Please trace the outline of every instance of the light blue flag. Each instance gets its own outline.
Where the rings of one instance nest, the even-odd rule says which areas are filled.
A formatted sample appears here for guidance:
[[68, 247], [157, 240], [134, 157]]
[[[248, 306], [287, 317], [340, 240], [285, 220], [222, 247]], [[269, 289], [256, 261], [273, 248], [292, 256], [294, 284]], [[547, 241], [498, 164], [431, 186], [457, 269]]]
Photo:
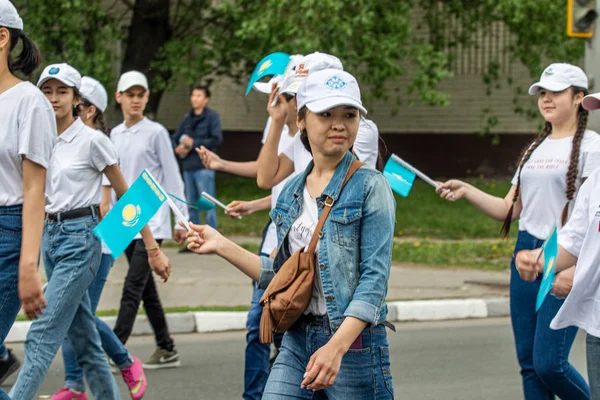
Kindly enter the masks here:
[[248, 95], [252, 88], [254, 83], [267, 76], [277, 75], [281, 75], [285, 72], [290, 60], [289, 54], [281, 52], [276, 52], [268, 55], [258, 62], [250, 78], [245, 95]]
[[404, 197], [407, 197], [411, 190], [416, 176], [417, 175], [395, 161], [393, 157], [390, 157], [385, 166], [383, 173], [384, 176], [388, 181], [393, 191]]
[[556, 274], [554, 266], [558, 252], [558, 240], [557, 227], [555, 226], [552, 232], [543, 244], [544, 258], [544, 268], [543, 277], [537, 297], [536, 306], [536, 311], [538, 311], [550, 291], [551, 291], [554, 279]]
[[167, 195], [156, 182], [147, 170], [144, 170], [136, 180], [105, 216], [93, 231], [98, 238], [105, 243], [111, 252], [113, 258], [117, 258], [124, 251], [134, 238], [156, 213], [167, 199]]
[[168, 193], [169, 195], [178, 201], [193, 207], [201, 211], [208, 211], [215, 208], [215, 204], [214, 204], [202, 197], [197, 201], [192, 203], [186, 201], [170, 193]]

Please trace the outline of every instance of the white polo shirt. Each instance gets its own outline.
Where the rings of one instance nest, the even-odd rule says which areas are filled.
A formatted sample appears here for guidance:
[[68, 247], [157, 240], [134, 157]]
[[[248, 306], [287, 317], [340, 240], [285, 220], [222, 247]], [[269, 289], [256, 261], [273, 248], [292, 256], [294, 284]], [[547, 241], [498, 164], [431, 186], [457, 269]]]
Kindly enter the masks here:
[[100, 204], [101, 198], [101, 186], [104, 168], [117, 164], [117, 153], [113, 145], [107, 136], [94, 129], [87, 126], [78, 117], [58, 138], [54, 147], [47, 176], [46, 189], [46, 212], [57, 213]]
[[561, 329], [570, 326], [576, 326], [586, 331], [593, 336], [600, 337], [600, 196], [600, 169], [596, 169], [583, 184], [579, 191], [571, 217], [567, 223], [559, 233], [558, 244], [578, 259], [572, 288], [570, 293], [550, 325], [552, 329]]
[[[183, 182], [168, 132], [162, 125], [147, 118], [143, 119], [131, 127], [127, 128], [124, 122], [114, 128], [111, 132], [111, 138], [117, 150], [120, 167], [128, 185], [132, 185], [144, 169], [148, 170], [166, 192], [170, 193], [180, 198], [185, 198]], [[149, 226], [156, 239], [170, 239], [172, 236], [170, 210], [166, 202], [150, 221]], [[174, 201], [178, 208], [187, 219], [188, 217], [188, 210], [186, 205], [178, 201]], [[116, 196], [113, 190], [113, 202], [116, 202]], [[177, 225], [175, 229], [184, 229]], [[139, 234], [136, 239], [142, 238]]]
[[[378, 145], [379, 135], [377, 127], [373, 121], [368, 120], [361, 118], [357, 135], [353, 148], [357, 158], [367, 166], [371, 168], [376, 169], [378, 157]], [[300, 134], [297, 134], [288, 148], [283, 151], [284, 155], [294, 163], [294, 173], [303, 173], [306, 168], [312, 159], [312, 155], [306, 149], [302, 143], [300, 138]]]
[[53, 147], [57, 136], [55, 114], [50, 103], [39, 89], [29, 82], [21, 82], [0, 94], [0, 206], [22, 205], [23, 201], [23, 178], [22, 161], [23, 157], [47, 169], [49, 165]]
[[[271, 222], [268, 228], [261, 250], [262, 253], [269, 254], [277, 247], [277, 239], [276, 226]], [[278, 155], [290, 146], [295, 136], [290, 135], [289, 129], [287, 125], [284, 125], [283, 131], [282, 131], [278, 147]], [[273, 187], [271, 190], [271, 209], [275, 207], [279, 195], [288, 179], [295, 175], [292, 174], [281, 182]], [[271, 118], [269, 117], [263, 133], [262, 144], [264, 145], [268, 136], [271, 122]]]

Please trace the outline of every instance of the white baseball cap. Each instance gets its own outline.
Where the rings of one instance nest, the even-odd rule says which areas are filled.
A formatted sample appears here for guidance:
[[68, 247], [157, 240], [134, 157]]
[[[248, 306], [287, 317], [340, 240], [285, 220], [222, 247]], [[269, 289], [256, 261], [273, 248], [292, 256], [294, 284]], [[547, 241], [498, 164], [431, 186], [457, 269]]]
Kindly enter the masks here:
[[43, 71], [38, 81], [37, 85], [40, 89], [44, 83], [49, 80], [55, 79], [61, 82], [69, 87], [77, 88], [79, 90], [81, 87], [81, 75], [76, 69], [69, 65], [65, 63], [61, 63], [59, 64], [52, 64], [47, 66]]
[[546, 90], [554, 92], [559, 92], [573, 86], [588, 89], [588, 80], [586, 75], [582, 69], [574, 65], [563, 63], [553, 63], [544, 70], [540, 78], [540, 81], [532, 85], [529, 89], [529, 95], [537, 95], [542, 90]]
[[101, 83], [95, 79], [87, 76], [83, 76], [81, 80], [81, 84], [80, 93], [83, 98], [103, 112], [107, 109], [108, 98], [107, 93], [105, 89]]
[[587, 110], [595, 110], [600, 109], [600, 93], [594, 93], [584, 97], [582, 103], [583, 108]]
[[136, 71], [130, 71], [121, 75], [117, 85], [117, 92], [123, 92], [134, 86], [139, 86], [143, 88], [149, 92], [149, 88], [148, 81], [145, 75], [140, 72]]
[[7, 0], [0, 0], [0, 26], [8, 28], [23, 30], [23, 21], [11, 1]]
[[308, 55], [298, 61], [294, 69], [288, 71], [281, 86], [281, 93], [296, 94], [301, 86], [309, 75], [315, 72], [330, 69], [343, 70], [343, 66], [338, 57], [324, 53], [316, 52]]
[[343, 105], [355, 107], [363, 114], [367, 114], [367, 110], [363, 107], [361, 99], [360, 90], [357, 80], [350, 74], [344, 71], [337, 69], [328, 69], [311, 73], [302, 85], [301, 85], [297, 94], [297, 107], [300, 111], [305, 105], [311, 112], [318, 113]]

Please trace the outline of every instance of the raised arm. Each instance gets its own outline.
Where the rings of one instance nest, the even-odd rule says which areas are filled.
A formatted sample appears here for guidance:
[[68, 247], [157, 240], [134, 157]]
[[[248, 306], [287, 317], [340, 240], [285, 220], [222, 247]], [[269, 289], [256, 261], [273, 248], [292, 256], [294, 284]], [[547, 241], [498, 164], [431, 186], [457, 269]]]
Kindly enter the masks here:
[[223, 159], [213, 152], [204, 146], [195, 149], [198, 155], [207, 169], [224, 172], [243, 177], [256, 178], [258, 166], [258, 161], [240, 162], [236, 162]]

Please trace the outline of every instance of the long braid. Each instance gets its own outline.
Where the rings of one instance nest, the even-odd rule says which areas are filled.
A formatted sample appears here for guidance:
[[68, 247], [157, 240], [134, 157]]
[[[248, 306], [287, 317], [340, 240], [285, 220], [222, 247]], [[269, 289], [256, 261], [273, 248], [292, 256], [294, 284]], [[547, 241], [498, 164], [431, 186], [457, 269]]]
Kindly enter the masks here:
[[105, 123], [104, 114], [99, 110], [97, 110], [95, 115], [94, 116], [94, 123], [97, 129], [108, 135], [108, 130]]
[[546, 138], [552, 133], [552, 125], [550, 122], [546, 122], [543, 130], [536, 138], [530, 146], [525, 149], [518, 169], [516, 190], [513, 198], [511, 206], [504, 221], [501, 231], [501, 235], [506, 238], [509, 234], [514, 211], [514, 207], [519, 198], [520, 194], [521, 173], [524, 166], [530, 158], [533, 153], [542, 142]]
[[580, 105], [579, 108], [577, 129], [572, 144], [572, 148], [570, 158], [570, 162], [566, 178], [566, 192], [567, 202], [563, 209], [561, 221], [562, 225], [566, 224], [568, 217], [569, 204], [573, 199], [575, 194], [577, 177], [578, 177], [578, 169], [581, 143], [587, 126], [588, 116], [589, 112]]

